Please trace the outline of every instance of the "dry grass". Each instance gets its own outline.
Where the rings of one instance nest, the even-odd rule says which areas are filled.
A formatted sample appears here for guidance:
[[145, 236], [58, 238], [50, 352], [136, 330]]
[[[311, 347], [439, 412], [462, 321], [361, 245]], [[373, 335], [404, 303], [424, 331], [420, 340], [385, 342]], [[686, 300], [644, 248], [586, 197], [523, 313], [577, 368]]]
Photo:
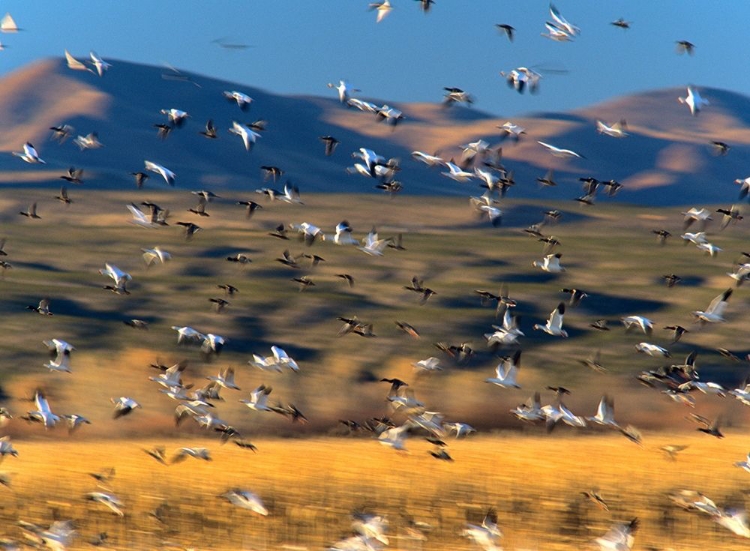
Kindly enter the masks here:
[[[48, 523], [55, 519], [74, 518], [79, 532], [75, 548], [86, 548], [84, 541], [105, 530], [112, 548], [165, 548], [165, 543], [209, 549], [283, 549], [285, 545], [317, 550], [349, 534], [352, 511], [364, 510], [388, 516], [393, 549], [468, 549], [472, 546], [460, 535], [466, 522], [479, 522], [488, 506], [497, 509], [506, 549], [582, 549], [607, 530], [612, 523], [638, 517], [642, 522], [635, 548], [738, 549], [745, 545], [740, 538], [713, 524], [706, 516], [684, 512], [669, 502], [665, 494], [684, 487], [701, 491], [722, 506], [744, 506], [747, 501], [747, 473], [731, 465], [746, 454], [746, 444], [738, 434], [719, 441], [704, 435], [647, 435], [642, 449], [617, 436], [523, 435], [502, 433], [451, 442], [452, 463], [439, 462], [428, 455], [429, 444], [415, 440], [409, 442], [410, 454], [399, 454], [369, 439], [331, 438], [296, 440], [255, 440], [259, 453], [199, 440], [179, 443], [209, 446], [213, 462], [188, 461], [166, 467], [158, 464], [141, 450], [159, 442], [122, 440], [81, 443], [18, 443], [19, 457], [4, 460], [3, 471], [13, 473], [12, 489], [4, 489], [0, 519], [8, 536], [15, 535], [14, 520]], [[89, 474], [113, 466], [117, 469], [110, 488], [124, 502], [126, 514], [122, 519], [100, 506], [84, 500], [84, 494], [97, 488]], [[266, 519], [233, 507], [217, 495], [237, 486], [258, 493], [271, 511]], [[423, 543], [407, 535], [407, 517], [433, 526]], [[609, 505], [609, 513], [596, 507], [579, 492], [597, 489]], [[690, 446], [672, 463], [658, 447], [678, 443]], [[164, 523], [148, 514], [166, 502]], [[168, 443], [168, 455], [178, 446]]]

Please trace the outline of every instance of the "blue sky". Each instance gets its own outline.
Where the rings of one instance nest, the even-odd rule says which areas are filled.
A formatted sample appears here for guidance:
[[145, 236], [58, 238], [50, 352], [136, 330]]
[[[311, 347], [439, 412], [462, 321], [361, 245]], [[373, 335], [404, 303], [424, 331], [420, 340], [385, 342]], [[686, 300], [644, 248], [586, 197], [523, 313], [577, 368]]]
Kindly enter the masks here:
[[[636, 91], [690, 84], [719, 87], [750, 94], [746, 32], [750, 2], [677, 0], [640, 1], [612, 0], [556, 0], [559, 11], [583, 31], [573, 43], [557, 43], [540, 36], [549, 17], [549, 2], [533, 0], [436, 0], [429, 15], [422, 14], [416, 0], [391, 0], [394, 10], [378, 25], [367, 0], [127, 0], [63, 0], [49, 1], [5, 0], [0, 10], [12, 14], [23, 33], [0, 35], [7, 49], [0, 52], [0, 70], [3, 74], [43, 57], [62, 56], [65, 49], [83, 58], [93, 49], [108, 61], [120, 59], [156, 65], [166, 63], [187, 70], [281, 93], [336, 96], [325, 84], [343, 78], [362, 90], [360, 96], [396, 103], [409, 101], [440, 102], [444, 86], [460, 87], [476, 96], [475, 108], [506, 118], [527, 112], [568, 110]], [[507, 86], [498, 72], [522, 65], [538, 67], [544, 76], [539, 95], [518, 94]], [[513, 44], [495, 30], [495, 23], [509, 23], [518, 30]], [[697, 46], [694, 57], [675, 53], [676, 40], [689, 40]], [[244, 50], [223, 49], [211, 41], [222, 38], [228, 43], [252, 45]], [[627, 31], [608, 24], [621, 16], [633, 24]], [[545, 73], [544, 69], [567, 70], [566, 74]]]

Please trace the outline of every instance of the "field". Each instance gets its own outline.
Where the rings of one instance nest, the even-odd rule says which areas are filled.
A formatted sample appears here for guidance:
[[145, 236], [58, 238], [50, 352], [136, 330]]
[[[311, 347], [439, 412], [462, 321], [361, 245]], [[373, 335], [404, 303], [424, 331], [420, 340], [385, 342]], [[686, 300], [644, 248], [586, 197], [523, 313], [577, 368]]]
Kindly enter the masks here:
[[[348, 534], [351, 511], [361, 509], [388, 515], [395, 547], [409, 549], [471, 548], [461, 533], [466, 521], [479, 523], [487, 507], [496, 507], [507, 549], [580, 549], [605, 532], [613, 521], [643, 520], [635, 548], [738, 549], [742, 540], [709, 520], [671, 506], [664, 493], [683, 488], [699, 490], [723, 506], [745, 506], [745, 472], [732, 466], [747, 454], [742, 438], [748, 410], [737, 399], [698, 395], [693, 411], [638, 383], [634, 375], [697, 352], [701, 379], [736, 389], [748, 374], [747, 363], [730, 361], [715, 350], [721, 346], [745, 357], [745, 287], [738, 287], [729, 301], [725, 324], [692, 325], [690, 311], [705, 309], [711, 300], [735, 282], [725, 275], [746, 247], [743, 221], [719, 232], [717, 219], [709, 227], [709, 237], [724, 250], [712, 258], [681, 242], [682, 209], [643, 208], [609, 201], [582, 209], [574, 202], [506, 201], [500, 229], [476, 217], [464, 199], [354, 195], [303, 195], [304, 206], [267, 202], [252, 192], [209, 202], [210, 217], [200, 218], [186, 211], [197, 202], [192, 194], [158, 191], [105, 192], [71, 188], [72, 205], [62, 205], [43, 189], [14, 189], [0, 200], [0, 215], [10, 267], [1, 275], [4, 359], [0, 365], [1, 404], [15, 416], [3, 429], [20, 454], [0, 464], [13, 480], [1, 513], [6, 535], [17, 538], [16, 520], [49, 524], [54, 518], [75, 520], [79, 533], [74, 546], [86, 547], [86, 539], [106, 530], [112, 548], [164, 548], [237, 549], [324, 548]], [[407, 443], [410, 454], [400, 454], [368, 438], [349, 437], [338, 420], [390, 415], [399, 423], [404, 416], [387, 408], [385, 377], [401, 377], [429, 409], [477, 427], [478, 434], [449, 444], [454, 463], [433, 460], [430, 446], [415, 434]], [[156, 390], [151, 362], [173, 363], [188, 359], [184, 380], [198, 387], [223, 367], [234, 366], [241, 391], [223, 391], [215, 412], [259, 448], [257, 454], [217, 441], [190, 420], [174, 427], [174, 402]], [[593, 415], [604, 392], [616, 398], [618, 422], [643, 430], [643, 448], [616, 434], [562, 427], [548, 436], [542, 427], [524, 427], [507, 412], [539, 389], [546, 405], [552, 398], [547, 385], [563, 385], [573, 391], [564, 401], [576, 414]], [[491, 351], [482, 337], [495, 324], [494, 305], [482, 306], [475, 289], [497, 290], [506, 282], [521, 318], [523, 359], [518, 391], [485, 384], [505, 350]], [[360, 238], [376, 225], [381, 237], [402, 235], [404, 250], [387, 249], [381, 258], [323, 241], [308, 247], [293, 238], [286, 242], [267, 235], [278, 224], [311, 222], [328, 234], [346, 218]], [[549, 275], [531, 266], [543, 257], [541, 242], [522, 231], [553, 207], [563, 212], [560, 222], [543, 230], [559, 239], [565, 273]], [[55, 414], [79, 413], [92, 422], [69, 435], [62, 426], [48, 430], [21, 420], [36, 389], [43, 389]], [[295, 404], [310, 421], [297, 425], [278, 415], [248, 411], [238, 400], [262, 383], [274, 387], [268, 403]], [[86, 473], [116, 467], [111, 489], [126, 503], [123, 519], [82, 497], [96, 486]], [[210, 464], [191, 460], [164, 468], [141, 451], [159, 443], [171, 452], [185, 445], [206, 445], [214, 456]], [[566, 340], [534, 330], [566, 296], [563, 287], [584, 289], [589, 296], [565, 314]], [[220, 356], [204, 357], [196, 346], [178, 346], [173, 324], [224, 336], [228, 342]], [[126, 204], [147, 199], [170, 209], [169, 228], [147, 229], [132, 226]], [[263, 372], [247, 364], [253, 354], [268, 355], [273, 344], [284, 348], [302, 367], [299, 374]], [[271, 510], [267, 519], [233, 508], [217, 495], [235, 486], [257, 491]], [[70, 373], [48, 373], [43, 341], [54, 337], [74, 344]], [[107, 261], [132, 274], [128, 295], [116, 295], [100, 288], [112, 282], [97, 272]], [[700, 434], [685, 416], [692, 411], [710, 418], [721, 416], [725, 440]], [[341, 315], [371, 322], [378, 337], [338, 336]], [[635, 313], [655, 320], [653, 336], [624, 332], [619, 318]], [[471, 343], [474, 355], [461, 363], [437, 350], [435, 343]], [[157, 245], [173, 254], [171, 262], [145, 268], [140, 249]], [[110, 397], [133, 396], [143, 407], [114, 421]], [[285, 248], [294, 256], [311, 252], [326, 259], [315, 267], [301, 257], [299, 270], [277, 263]], [[645, 339], [669, 348], [672, 360], [636, 354], [634, 345]], [[405, 514], [433, 526], [424, 542], [406, 537]], [[208, 299], [222, 296], [221, 282], [240, 288], [223, 313], [216, 313]], [[435, 355], [444, 368], [431, 376], [416, 376], [412, 363]], [[404, 288], [415, 275], [437, 293], [425, 303]], [[596, 508], [579, 494], [596, 487], [610, 504], [609, 514]], [[595, 373], [578, 362], [599, 348], [606, 373]], [[236, 200], [258, 199], [264, 207], [248, 220]], [[666, 444], [690, 444], [673, 463], [658, 448]], [[47, 296], [54, 316], [40, 316], [25, 309]], [[662, 326], [682, 324], [691, 331], [675, 344]], [[204, 228], [187, 241], [176, 221], [192, 221]], [[164, 501], [170, 505], [165, 524], [147, 515]], [[17, 215], [33, 200], [38, 202], [39, 221]], [[399, 330], [394, 321], [407, 321], [422, 335], [415, 340]], [[651, 230], [667, 228], [674, 236], [661, 248]], [[149, 331], [134, 330], [122, 323], [135, 317], [149, 322]], [[316, 284], [301, 292], [292, 278], [306, 275]], [[588, 325], [605, 318], [612, 330], [598, 333]], [[676, 273], [683, 279], [668, 289], [661, 276]], [[238, 252], [252, 259], [245, 265], [225, 260]], [[353, 288], [336, 276], [344, 272], [354, 277]]]

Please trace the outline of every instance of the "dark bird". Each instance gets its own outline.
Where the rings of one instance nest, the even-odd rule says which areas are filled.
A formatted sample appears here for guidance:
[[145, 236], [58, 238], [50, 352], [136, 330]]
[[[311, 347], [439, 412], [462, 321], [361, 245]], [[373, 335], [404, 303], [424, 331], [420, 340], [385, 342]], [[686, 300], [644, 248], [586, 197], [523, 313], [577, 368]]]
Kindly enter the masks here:
[[199, 132], [199, 134], [209, 139], [217, 139], [218, 137], [217, 131], [215, 127], [212, 119], [208, 119], [207, 124], [206, 122], [205, 130]]
[[630, 28], [631, 23], [627, 21], [622, 18], [618, 18], [617, 20], [610, 23], [612, 25], [626, 30]]
[[148, 180], [150, 177], [147, 173], [143, 172], [131, 172], [130, 174], [134, 176], [136, 185], [138, 189], [141, 189], [146, 180]]
[[293, 423], [297, 423], [304, 424], [308, 422], [307, 417], [293, 404], [289, 404], [286, 406], [282, 406], [280, 403], [275, 406], [270, 406], [270, 410], [274, 412], [282, 415], [289, 418]]
[[236, 263], [241, 264], [247, 264], [253, 261], [247, 256], [241, 253], [236, 254], [231, 256], [226, 257], [227, 261]]
[[276, 258], [275, 260], [287, 266], [295, 269], [299, 269], [300, 267], [297, 261], [297, 257], [292, 256], [289, 250], [284, 250], [281, 258]]
[[415, 0], [419, 2], [420, 2], [420, 8], [422, 12], [426, 14], [430, 12], [431, 6], [436, 2], [433, 0]]
[[704, 421], [702, 422], [706, 425], [704, 427], [700, 427], [696, 430], [705, 433], [720, 439], [724, 437], [720, 430], [721, 417], [719, 416], [712, 422], [710, 424]]
[[230, 303], [224, 299], [220, 298], [213, 297], [208, 299], [212, 303], [214, 304], [215, 311], [220, 314]]
[[165, 140], [169, 135], [173, 129], [172, 125], [164, 123], [159, 123], [153, 125], [157, 130], [157, 137], [162, 140]]
[[274, 166], [269, 166], [265, 165], [260, 167], [263, 173], [263, 177], [264, 181], [268, 180], [270, 177], [275, 182], [283, 175], [284, 171], [278, 167]]
[[564, 288], [560, 290], [562, 292], [570, 294], [570, 300], [569, 302], [570, 306], [575, 307], [579, 305], [582, 299], [588, 296], [587, 293], [579, 289], [572, 289]]
[[602, 373], [606, 372], [606, 368], [600, 363], [601, 355], [599, 350], [596, 350], [593, 354], [584, 360], [577, 360], [582, 364], [597, 372]]
[[389, 194], [391, 198], [392, 198], [403, 190], [403, 186], [400, 182], [393, 180], [395, 181], [381, 183], [375, 186], [376, 189], [379, 189]]
[[139, 319], [132, 319], [128, 320], [123, 321], [124, 324], [136, 329], [147, 330], [149, 329], [149, 323], [143, 320]]
[[727, 155], [731, 147], [724, 142], [720, 141], [711, 141], [710, 143], [712, 147], [712, 151], [714, 155], [719, 156], [723, 156]]
[[184, 231], [186, 240], [191, 240], [194, 234], [202, 229], [201, 227], [193, 223], [189, 222], [177, 222], [177, 225], [180, 225], [184, 227]]
[[679, 325], [672, 325], [670, 326], [665, 326], [664, 329], [667, 330], [672, 331], [672, 339], [673, 339], [671, 344], [678, 342], [685, 332], [686, 333], [690, 331]]
[[695, 45], [689, 41], [683, 40], [679, 40], [681, 41], [676, 41], [676, 45], [677, 53], [680, 54], [687, 53], [689, 56], [694, 54]]
[[729, 224], [733, 222], [737, 222], [743, 219], [740, 209], [737, 205], [732, 205], [729, 209], [719, 208], [716, 212], [723, 214], [723, 216], [720, 228], [722, 230], [726, 228]]
[[69, 197], [67, 192], [67, 188], [63, 185], [60, 190], [60, 194], [57, 196], [55, 196], [55, 200], [56, 199], [67, 205], [68, 205], [73, 202], [72, 201]]
[[660, 446], [660, 450], [665, 452], [668, 458], [672, 461], [676, 461], [676, 457], [678, 453], [688, 448], [688, 445], [666, 445], [661, 447]]
[[199, 198], [199, 202], [196, 207], [187, 209], [190, 212], [198, 215], [204, 217], [211, 216], [206, 212], [207, 200], [202, 194]]
[[26, 307], [26, 309], [34, 311], [42, 315], [46, 315], [50, 316], [54, 314], [49, 310], [50, 298], [42, 298], [37, 306], [30, 305]]
[[66, 175], [60, 176], [60, 178], [65, 180], [71, 183], [80, 184], [84, 183], [82, 179], [83, 173], [83, 169], [73, 167], [69, 167], [68, 171]]
[[675, 274], [670, 274], [666, 275], [661, 276], [665, 281], [667, 287], [671, 288], [681, 281], [683, 281], [681, 277]]
[[379, 382], [386, 382], [391, 384], [391, 387], [389, 391], [389, 396], [398, 392], [400, 388], [409, 386], [407, 383], [400, 379], [396, 378], [382, 378]]
[[20, 211], [19, 214], [27, 217], [33, 219], [38, 219], [42, 218], [37, 214], [37, 203], [35, 202], [28, 207], [26, 211]]
[[657, 237], [657, 241], [660, 245], [664, 245], [666, 242], [667, 238], [671, 236], [672, 235], [669, 231], [662, 229], [658, 229], [660, 230], [652, 230], [652, 233], [656, 235]]
[[495, 24], [496, 28], [501, 32], [507, 36], [510, 42], [513, 42], [514, 37], [515, 29], [514, 27], [508, 24]]
[[553, 169], [549, 169], [546, 174], [542, 177], [536, 178], [536, 181], [544, 186], [548, 186], [549, 187], [558, 185], [554, 180], [554, 173]]
[[75, 129], [71, 126], [66, 124], [62, 124], [64, 125], [55, 126], [48, 128], [53, 131], [52, 139], [59, 143], [63, 143], [71, 134]]
[[605, 319], [599, 319], [589, 325], [589, 327], [602, 331], [609, 331], [609, 327], [607, 325], [607, 320]]
[[287, 234], [287, 230], [285, 224], [281, 224], [276, 227], [274, 231], [269, 233], [268, 235], [278, 238], [287, 240], [289, 238]]
[[299, 284], [299, 291], [301, 292], [312, 286], [316, 286], [314, 282], [306, 276], [295, 278], [291, 279]]
[[406, 322], [400, 321], [395, 321], [395, 323], [399, 329], [411, 337], [416, 339], [421, 337], [419, 333], [413, 326]]
[[253, 201], [239, 201], [235, 203], [238, 205], [242, 205], [246, 207], [246, 217], [248, 218], [252, 217], [252, 216], [257, 209], [262, 209], [263, 207], [259, 204]]
[[609, 507], [605, 500], [601, 496], [597, 491], [593, 490], [589, 491], [584, 491], [580, 493], [586, 498], [605, 511], [609, 511]]
[[6, 238], [2, 238], [1, 240], [0, 238], [0, 256], [7, 256], [8, 254], [4, 249], [7, 239]]
[[355, 281], [353, 277], [354, 276], [352, 276], [348, 274], [336, 274], [336, 277], [340, 278], [347, 282], [347, 283], [350, 288], [354, 286]]
[[329, 136], [320, 136], [319, 139], [324, 142], [325, 146], [325, 156], [331, 156], [334, 152], [338, 144], [340, 143], [339, 140], [332, 136], [328, 135]]
[[217, 287], [224, 290], [225, 291], [225, 295], [229, 296], [233, 296], [235, 293], [239, 293], [239, 289], [236, 288], [236, 287], [229, 284], [218, 284]]

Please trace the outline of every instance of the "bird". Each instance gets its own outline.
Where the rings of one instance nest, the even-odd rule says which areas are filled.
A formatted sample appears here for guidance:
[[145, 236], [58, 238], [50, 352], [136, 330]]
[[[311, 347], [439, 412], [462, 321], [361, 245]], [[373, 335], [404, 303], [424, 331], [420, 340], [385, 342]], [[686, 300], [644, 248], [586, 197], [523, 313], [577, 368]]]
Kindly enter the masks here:
[[80, 184], [84, 183], [82, 179], [83, 173], [83, 169], [74, 167], [69, 167], [66, 175], [60, 176], [60, 178], [65, 180], [71, 183]]
[[660, 446], [660, 450], [665, 452], [668, 458], [672, 461], [676, 461], [677, 454], [683, 451], [688, 448], [688, 445], [666, 445], [661, 447]]
[[535, 324], [534, 327], [535, 330], [541, 330], [551, 335], [566, 338], [568, 337], [568, 333], [562, 329], [563, 319], [565, 311], [565, 304], [561, 302], [551, 313], [550, 316], [545, 325]]
[[597, 372], [602, 373], [606, 372], [606, 368], [601, 364], [601, 355], [600, 350], [595, 350], [589, 357], [584, 360], [577, 360], [582, 364], [588, 367]]
[[628, 133], [624, 130], [628, 127], [624, 119], [616, 123], [609, 125], [597, 119], [596, 124], [597, 132], [604, 134], [611, 137], [618, 138], [623, 138], [628, 136]]
[[689, 332], [689, 330], [679, 325], [672, 325], [670, 326], [665, 326], [664, 329], [672, 331], [672, 339], [673, 337], [672, 344], [673, 344], [679, 341], [684, 334]]
[[44, 160], [40, 158], [34, 146], [30, 142], [26, 142], [23, 147], [23, 152], [12, 152], [13, 155], [19, 157], [24, 161], [31, 164], [47, 164]]
[[671, 357], [670, 352], [666, 348], [650, 343], [646, 342], [642, 342], [635, 345], [636, 351], [652, 356], [656, 356]]
[[518, 389], [522, 388], [518, 384], [516, 380], [520, 367], [521, 351], [519, 348], [512, 357], [503, 358], [496, 368], [494, 377], [485, 379], [485, 382], [491, 383], [502, 388], [514, 388]]
[[180, 447], [174, 454], [171, 459], [170, 464], [173, 464], [182, 462], [189, 457], [205, 461], [212, 461], [212, 458], [208, 449], [203, 447]]
[[144, 162], [146, 170], [157, 173], [157, 174], [161, 175], [165, 182], [169, 185], [173, 187], [175, 182], [176, 174], [170, 170], [163, 166], [153, 162], [146, 160]]
[[631, 23], [627, 21], [623, 18], [622, 17], [610, 23], [612, 25], [616, 27], [621, 28], [626, 30], [630, 28]]
[[443, 105], [447, 107], [452, 105], [455, 103], [464, 103], [467, 105], [471, 105], [474, 100], [471, 95], [460, 88], [452, 87], [444, 87]]
[[631, 551], [635, 540], [634, 536], [639, 526], [639, 520], [635, 518], [628, 523], [618, 523], [613, 525], [607, 533], [600, 537], [595, 539], [594, 543], [599, 546], [599, 551]]
[[678, 98], [679, 102], [688, 106], [692, 115], [695, 116], [701, 111], [704, 105], [709, 105], [709, 101], [702, 98], [698, 92], [691, 86], [687, 86], [687, 96]]
[[249, 510], [262, 516], [267, 516], [269, 512], [258, 495], [246, 490], [236, 489], [232, 489], [220, 495], [232, 504], [238, 507]]
[[94, 67], [99, 77], [102, 77], [107, 70], [112, 66], [105, 61], [92, 50], [90, 53], [90, 62]]
[[136, 409], [142, 407], [140, 404], [131, 398], [123, 396], [116, 398], [111, 398], [111, 402], [113, 403], [115, 407], [113, 415], [113, 418], [116, 419], [120, 418], [129, 414]]
[[124, 517], [124, 513], [122, 509], [123, 504], [117, 497], [110, 493], [102, 492], [91, 492], [86, 495], [86, 499], [104, 505], [114, 513], [120, 517]]
[[334, 152], [340, 141], [334, 137], [329, 135], [328, 135], [318, 137], [325, 145], [325, 156], [331, 156]]
[[626, 333], [634, 329], [640, 329], [644, 334], [651, 335], [653, 330], [653, 322], [649, 319], [642, 316], [632, 315], [630, 316], [622, 317], [621, 320], [625, 327]]
[[75, 144], [79, 146], [80, 150], [82, 151], [90, 149], [99, 149], [104, 146], [101, 141], [100, 141], [96, 132], [92, 132], [84, 136], [80, 135], [73, 140]]
[[254, 99], [244, 93], [234, 90], [236, 91], [223, 91], [222, 95], [226, 99], [231, 102], [235, 102], [242, 111], [247, 111]]
[[392, 7], [389, 0], [383, 0], [378, 2], [373, 2], [369, 4], [369, 10], [371, 11], [375, 10], [377, 13], [376, 23], [380, 22], [389, 14], [392, 9]]
[[546, 272], [553, 273], [560, 273], [565, 271], [565, 268], [560, 265], [561, 253], [547, 254], [541, 261], [533, 261], [532, 265], [541, 269]]
[[141, 248], [143, 260], [146, 264], [147, 268], [156, 263], [164, 264], [171, 259], [171, 254], [157, 246], [151, 249]]
[[191, 240], [194, 234], [202, 229], [201, 227], [193, 223], [189, 222], [177, 222], [177, 225], [183, 226], [186, 240]]
[[727, 303], [734, 290], [730, 288], [713, 299], [705, 311], [693, 311], [692, 314], [696, 321], [702, 324], [711, 323], [724, 322], [724, 312], [726, 309]]
[[550, 144], [538, 140], [538, 143], [543, 146], [554, 156], [561, 158], [584, 158], [583, 156], [570, 149], [559, 148]]
[[501, 33], [505, 34], [510, 42], [513, 42], [515, 31], [516, 30], [513, 26], [503, 23], [495, 24], [495, 25]]
[[587, 293], [579, 289], [572, 289], [564, 288], [560, 290], [562, 292], [570, 294], [570, 298], [569, 305], [572, 307], [577, 307], [580, 303], [583, 298], [588, 297]]
[[53, 413], [50, 408], [48, 401], [41, 390], [37, 390], [35, 393], [34, 400], [36, 406], [36, 410], [28, 412], [24, 418], [29, 421], [41, 423], [46, 429], [54, 427], [61, 417]]
[[262, 135], [243, 124], [233, 121], [232, 126], [229, 130], [229, 132], [240, 137], [242, 140], [246, 151], [250, 152], [258, 139]]
[[721, 415], [711, 422], [705, 422], [703, 426], [696, 429], [701, 432], [705, 433], [720, 439], [724, 437], [720, 430]]
[[268, 387], [262, 384], [252, 391], [249, 399], [241, 399], [240, 402], [244, 404], [250, 409], [254, 411], [272, 411], [270, 407], [267, 404], [268, 395], [272, 392], [272, 387]]
[[599, 493], [595, 490], [591, 490], [589, 491], [582, 491], [581, 494], [590, 501], [605, 511], [609, 511], [609, 506]]
[[212, 119], [208, 119], [205, 126], [205, 129], [198, 133], [208, 139], [217, 139], [218, 135], [217, 131]]
[[689, 55], [694, 55], [695, 45], [687, 40], [680, 40], [676, 41], [676, 45], [677, 53], [680, 54], [686, 53]]
[[132, 276], [128, 273], [124, 272], [114, 265], [109, 263], [105, 263], [105, 268], [99, 270], [99, 274], [111, 277], [116, 285], [110, 289], [119, 294], [130, 294], [126, 287], [128, 283], [132, 280]]
[[51, 316], [54, 314], [49, 310], [50, 298], [44, 298], [39, 301], [37, 306], [30, 305], [26, 307], [26, 309], [34, 311], [42, 315]]
[[42, 218], [37, 214], [37, 203], [33, 202], [27, 209], [26, 211], [20, 211], [19, 214], [26, 217], [30, 219], [38, 219]]

